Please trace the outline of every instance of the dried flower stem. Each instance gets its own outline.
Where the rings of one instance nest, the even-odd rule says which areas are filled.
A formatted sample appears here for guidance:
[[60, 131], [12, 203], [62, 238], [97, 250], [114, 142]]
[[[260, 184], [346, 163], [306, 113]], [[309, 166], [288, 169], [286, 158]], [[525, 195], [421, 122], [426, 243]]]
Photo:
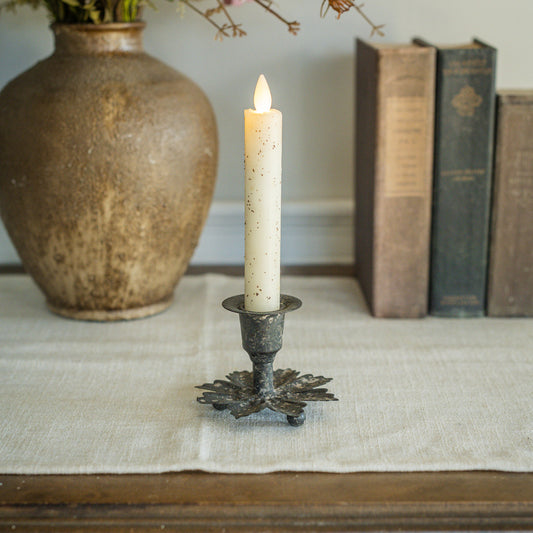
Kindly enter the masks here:
[[228, 20], [230, 24], [231, 30], [232, 28], [233, 37], [237, 37], [235, 36], [241, 37], [246, 35], [246, 32], [240, 28], [241, 24], [235, 24], [228, 11], [225, 7], [222, 1], [223, 0], [217, 0], [220, 10], [224, 13]]
[[261, 0], [254, 0], [254, 2], [258, 4], [285, 24], [287, 25], [288, 31], [294, 35], [298, 34], [300, 24], [296, 21], [289, 22], [278, 13], [270, 7], [270, 3], [266, 3]]
[[377, 33], [378, 35], [383, 37], [384, 33], [381, 31], [384, 26], [384, 24], [380, 25], [377, 25], [373, 23], [373, 22], [366, 14], [362, 9], [364, 7], [364, 3], [359, 5], [353, 4], [354, 9], [358, 12], [360, 16], [362, 16], [365, 21], [372, 27], [371, 36], [372, 36]]
[[380, 36], [384, 36], [384, 34], [381, 30], [385, 25], [376, 25], [366, 14], [363, 10], [364, 4], [362, 3], [358, 5], [351, 0], [323, 0], [320, 11], [321, 17], [324, 17], [329, 9], [332, 8], [337, 14], [338, 19], [341, 15], [353, 8], [357, 11], [362, 18], [372, 27], [371, 37], [376, 33]]
[[[90, 23], [99, 24], [111, 22], [131, 22], [139, 19], [142, 7], [146, 5], [154, 7], [152, 0], [0, 0], [0, 11], [14, 11], [18, 6], [26, 4], [34, 8], [44, 5], [53, 21], [65, 23]], [[180, 5], [185, 5], [210, 23], [217, 31], [215, 38], [221, 40], [225, 37], [239, 37], [247, 34], [232, 18], [225, 4], [238, 5], [242, 3], [231, 0], [216, 0], [216, 6], [204, 11], [195, 6], [196, 0], [179, 0]], [[385, 26], [374, 24], [363, 10], [364, 3], [356, 4], [357, 0], [322, 0], [320, 11], [321, 17], [325, 15], [330, 8], [335, 11], [338, 17], [353, 8], [372, 28], [371, 37], [375, 34], [382, 36], [385, 34], [380, 30]], [[300, 28], [299, 22], [287, 20], [272, 7], [273, 0], [252, 0], [259, 6], [285, 24], [291, 34], [297, 35]], [[216, 14], [224, 17], [225, 21], [220, 24], [215, 21]]]
[[204, 12], [197, 8], [188, 0], [179, 0], [184, 4], [198, 14], [204, 18], [218, 30], [217, 34], [215, 38], [222, 38], [222, 36], [229, 37], [230, 35], [226, 32], [227, 26], [220, 26], [214, 21], [212, 19], [209, 14], [204, 13]]

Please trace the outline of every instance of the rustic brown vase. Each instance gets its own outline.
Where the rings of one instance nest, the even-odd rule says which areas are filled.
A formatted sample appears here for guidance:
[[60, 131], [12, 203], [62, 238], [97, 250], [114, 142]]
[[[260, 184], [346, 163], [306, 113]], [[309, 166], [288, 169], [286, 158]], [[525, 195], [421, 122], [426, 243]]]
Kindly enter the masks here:
[[67, 317], [94, 320], [113, 320], [137, 318], [160, 312], [170, 304], [175, 286], [184, 272], [197, 243], [208, 212], [215, 181], [218, 148], [214, 115], [206, 96], [191, 80], [143, 52], [142, 42], [143, 23], [91, 25], [52, 25], [56, 44], [54, 53], [8, 84], [0, 94], [0, 214], [25, 267], [45, 295], [50, 310]]

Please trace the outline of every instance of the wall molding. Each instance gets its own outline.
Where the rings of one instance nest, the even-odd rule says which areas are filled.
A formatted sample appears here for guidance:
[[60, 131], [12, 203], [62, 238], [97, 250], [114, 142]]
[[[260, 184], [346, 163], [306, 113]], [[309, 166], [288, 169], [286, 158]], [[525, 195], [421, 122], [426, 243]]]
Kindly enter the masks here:
[[15, 249], [12, 244], [3, 224], [0, 219], [0, 265], [20, 265], [21, 262]]
[[[287, 202], [282, 205], [282, 240], [281, 260], [284, 265], [329, 264], [348, 264], [354, 261], [353, 214], [353, 200], [326, 200], [325, 201]], [[242, 202], [214, 202], [197, 249], [190, 264], [210, 264], [232, 265], [244, 263], [244, 207]]]
[[[353, 247], [354, 243], [353, 232], [353, 200], [333, 200], [298, 202], [285, 202], [282, 207], [282, 247], [281, 260], [284, 265], [351, 264], [354, 258]], [[215, 201], [212, 206], [197, 249], [191, 261], [191, 265], [235, 265], [242, 264], [244, 259], [244, 208], [242, 202], [229, 202]], [[0, 223], [0, 264], [20, 264], [19, 258], [8, 237], [4, 227]]]

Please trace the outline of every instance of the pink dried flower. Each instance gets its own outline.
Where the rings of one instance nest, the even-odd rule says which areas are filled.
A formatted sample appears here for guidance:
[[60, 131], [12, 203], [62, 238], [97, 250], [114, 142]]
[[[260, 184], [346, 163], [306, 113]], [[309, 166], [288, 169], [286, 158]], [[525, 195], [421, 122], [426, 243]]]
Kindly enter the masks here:
[[231, 6], [239, 6], [247, 2], [252, 1], [250, 0], [224, 0], [224, 4]]

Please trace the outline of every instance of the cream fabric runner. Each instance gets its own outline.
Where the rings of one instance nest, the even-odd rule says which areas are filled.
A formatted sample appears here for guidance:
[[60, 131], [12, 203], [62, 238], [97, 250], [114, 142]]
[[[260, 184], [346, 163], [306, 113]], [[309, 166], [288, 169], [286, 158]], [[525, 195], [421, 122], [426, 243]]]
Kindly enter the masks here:
[[328, 386], [341, 401], [307, 405], [307, 421], [300, 429], [289, 426], [282, 415], [268, 411], [239, 420], [195, 401], [200, 392], [193, 387], [222, 377], [232, 370], [251, 369], [251, 364], [241, 347], [238, 317], [220, 307], [223, 298], [242, 292], [242, 279], [211, 275], [184, 278], [176, 290], [176, 300], [167, 312], [148, 319], [111, 324], [76, 322], [57, 317], [46, 311], [42, 295], [27, 276], [0, 277], [0, 473], [152, 473], [193, 469], [221, 472], [255, 473], [281, 470], [342, 472], [486, 469], [533, 471], [533, 319], [463, 319], [383, 320], [370, 318], [356, 282], [350, 279], [283, 277], [283, 292], [302, 298], [303, 308], [286, 316], [284, 345], [274, 365], [335, 378]]

